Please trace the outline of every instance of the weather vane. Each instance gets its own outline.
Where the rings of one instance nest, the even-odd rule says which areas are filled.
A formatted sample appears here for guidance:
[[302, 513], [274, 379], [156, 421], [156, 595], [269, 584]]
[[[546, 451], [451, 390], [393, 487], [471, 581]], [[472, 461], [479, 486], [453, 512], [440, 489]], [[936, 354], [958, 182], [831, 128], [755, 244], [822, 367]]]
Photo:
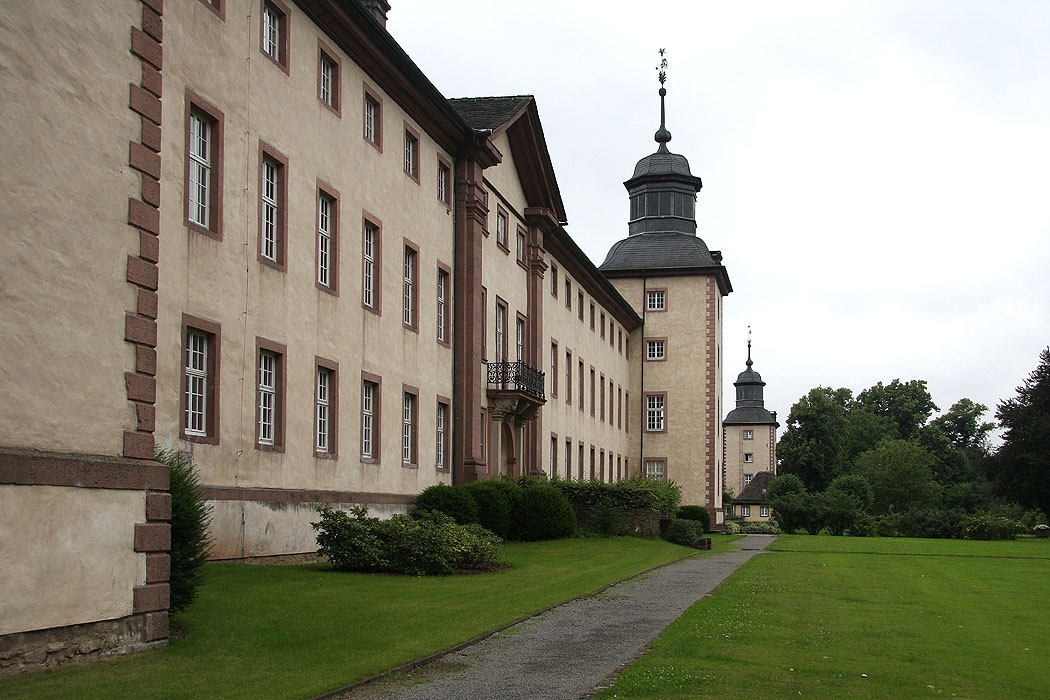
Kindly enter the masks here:
[[666, 70], [668, 66], [668, 62], [666, 56], [666, 49], [660, 48], [658, 52], [661, 58], [659, 65], [655, 68], [658, 72], [658, 79], [662, 88], [667, 79]]

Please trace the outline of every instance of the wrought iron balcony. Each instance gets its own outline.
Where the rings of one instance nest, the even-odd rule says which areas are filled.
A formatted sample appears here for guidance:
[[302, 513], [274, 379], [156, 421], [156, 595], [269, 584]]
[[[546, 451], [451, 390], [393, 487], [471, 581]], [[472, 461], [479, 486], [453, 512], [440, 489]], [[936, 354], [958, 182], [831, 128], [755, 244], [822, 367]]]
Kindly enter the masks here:
[[539, 371], [523, 362], [505, 362], [487, 363], [487, 380], [490, 387], [495, 389], [522, 392], [540, 401], [545, 401], [545, 373]]

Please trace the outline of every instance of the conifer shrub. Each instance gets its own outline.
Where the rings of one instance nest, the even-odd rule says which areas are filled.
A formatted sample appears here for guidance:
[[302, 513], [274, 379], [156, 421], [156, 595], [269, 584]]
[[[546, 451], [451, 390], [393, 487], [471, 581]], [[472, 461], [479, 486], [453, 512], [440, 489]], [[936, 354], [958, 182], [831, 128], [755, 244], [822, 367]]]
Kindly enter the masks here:
[[170, 610], [175, 611], [183, 610], [195, 600], [202, 581], [203, 567], [209, 557], [211, 541], [208, 531], [211, 519], [210, 510], [206, 503], [190, 457], [173, 450], [156, 449], [154, 460], [169, 467], [169, 487], [172, 503], [169, 589], [170, 593]]
[[704, 531], [702, 524], [699, 521], [686, 519], [674, 519], [670, 523], [664, 536], [665, 539], [673, 543], [690, 547], [697, 547], [700, 539], [703, 537]]
[[576, 526], [575, 513], [568, 499], [562, 491], [546, 482], [537, 482], [526, 485], [512, 505], [512, 521], [511, 538], [526, 541], [553, 539], [573, 535]]
[[443, 484], [436, 484], [425, 489], [416, 497], [415, 504], [418, 513], [429, 511], [441, 513], [449, 516], [458, 524], [462, 525], [479, 522], [478, 508], [474, 498], [463, 489]]
[[685, 505], [677, 509], [676, 517], [678, 519], [690, 520], [700, 522], [705, 532], [710, 532], [710, 514], [704, 507], [695, 505]]
[[[508, 488], [499, 486], [499, 482], [489, 481], [472, 483], [459, 487], [473, 499], [477, 508], [478, 524], [500, 537], [505, 539], [508, 537], [511, 523], [511, 507]], [[515, 484], [514, 488], [521, 490]]]

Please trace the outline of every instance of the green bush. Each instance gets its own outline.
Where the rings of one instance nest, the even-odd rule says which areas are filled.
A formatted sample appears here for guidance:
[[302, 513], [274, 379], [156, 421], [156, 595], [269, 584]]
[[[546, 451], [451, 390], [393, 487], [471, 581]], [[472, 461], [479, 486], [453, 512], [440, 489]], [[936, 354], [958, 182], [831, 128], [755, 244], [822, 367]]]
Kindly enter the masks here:
[[622, 518], [618, 509], [608, 506], [604, 506], [596, 509], [593, 521], [594, 528], [602, 535], [607, 536], [614, 536], [619, 534], [622, 523]]
[[701, 523], [705, 532], [710, 532], [710, 514], [704, 507], [695, 505], [685, 505], [677, 509], [676, 516], [677, 519], [683, 519], [697, 521]]
[[966, 517], [966, 513], [961, 509], [946, 510], [937, 508], [913, 508], [901, 512], [897, 524], [897, 528], [901, 534], [906, 537], [936, 538], [949, 539], [960, 537], [962, 520]]
[[567, 497], [561, 490], [545, 482], [536, 482], [525, 486], [512, 505], [512, 538], [527, 541], [551, 539], [573, 535], [576, 525], [575, 512]]
[[478, 508], [474, 499], [469, 493], [462, 489], [443, 484], [436, 484], [425, 489], [418, 495], [415, 501], [415, 505], [418, 512], [431, 511], [445, 514], [454, 519], [456, 523], [462, 525], [479, 522]]
[[770, 521], [764, 522], [745, 522], [738, 525], [740, 534], [778, 534], [779, 530], [774, 523]]
[[1027, 528], [1021, 522], [1006, 517], [985, 512], [964, 518], [960, 524], [961, 536], [966, 539], [977, 540], [992, 540], [1013, 539], [1018, 534], [1026, 532]]
[[876, 536], [883, 537], [901, 537], [900, 529], [901, 515], [891, 509], [890, 512], [884, 515], [874, 517], [874, 532]]
[[206, 503], [190, 458], [175, 451], [158, 449], [155, 454], [155, 461], [169, 466], [170, 492], [172, 504], [169, 589], [170, 593], [170, 610], [175, 611], [185, 609], [196, 597], [198, 589], [202, 582], [203, 565], [209, 557], [211, 542], [208, 532], [210, 521], [210, 510]]
[[[504, 539], [508, 538], [511, 522], [511, 506], [508, 489], [493, 481], [484, 481], [471, 483], [458, 488], [468, 493], [474, 501], [477, 508], [478, 517], [477, 521], [480, 525]], [[520, 492], [520, 488], [514, 485], [514, 489]]]
[[644, 509], [662, 512], [666, 511], [673, 512], [678, 506], [681, 500], [681, 488], [675, 482], [656, 479], [642, 478], [627, 479], [611, 484], [595, 479], [584, 481], [552, 478], [550, 484], [564, 493], [573, 507], [580, 508], [596, 508], [609, 507], [619, 509]]
[[387, 520], [367, 517], [366, 508], [354, 508], [348, 513], [319, 507], [320, 521], [311, 524], [317, 531], [318, 550], [337, 570], [367, 572], [383, 571], [411, 575], [433, 575], [454, 573], [456, 569], [476, 568], [496, 560], [501, 540], [478, 524], [459, 525], [450, 516], [434, 511], [422, 511], [416, 519], [398, 514]]
[[682, 519], [675, 519], [670, 522], [664, 538], [673, 543], [690, 547], [697, 547], [700, 539], [703, 537], [704, 531], [702, 524], [696, 520]]
[[726, 534], [733, 535], [741, 534], [741, 526], [739, 522], [733, 521], [727, 521], [725, 524]]

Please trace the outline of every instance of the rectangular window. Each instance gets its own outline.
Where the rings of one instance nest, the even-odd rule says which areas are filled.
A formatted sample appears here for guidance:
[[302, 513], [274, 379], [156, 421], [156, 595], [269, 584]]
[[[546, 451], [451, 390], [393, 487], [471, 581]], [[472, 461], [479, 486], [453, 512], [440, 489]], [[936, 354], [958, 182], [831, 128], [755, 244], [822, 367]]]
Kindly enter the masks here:
[[605, 327], [605, 313], [601, 311], [600, 316], [600, 336], [603, 340], [606, 336]]
[[599, 449], [598, 472], [599, 480], [604, 482], [606, 479], [605, 467], [606, 467], [605, 453], [605, 449]]
[[664, 361], [666, 358], [666, 341], [663, 339], [647, 339], [646, 344], [646, 357], [647, 361]]
[[625, 391], [624, 400], [625, 409], [624, 422], [624, 431], [629, 432], [630, 403], [630, 399], [629, 392]]
[[437, 272], [437, 289], [436, 293], [437, 309], [437, 331], [436, 335], [438, 343], [446, 346], [450, 345], [450, 317], [449, 308], [450, 272], [440, 265]]
[[565, 479], [572, 479], [572, 448], [573, 446], [571, 438], [565, 438]]
[[448, 470], [450, 461], [449, 449], [451, 443], [449, 429], [450, 402], [439, 397], [436, 412], [436, 436], [435, 440], [436, 460], [436, 468], [439, 470]]
[[617, 428], [622, 430], [623, 406], [623, 392], [622, 387], [617, 387]]
[[618, 351], [621, 355], [623, 352], [623, 334], [622, 329], [617, 329], [617, 339]]
[[337, 195], [326, 191], [319, 186], [317, 196], [318, 215], [317, 220], [317, 257], [316, 261], [317, 269], [317, 286], [327, 292], [336, 293], [338, 289], [338, 200]]
[[591, 444], [589, 455], [589, 478], [593, 481], [596, 477], [596, 452], [595, 447]]
[[188, 89], [185, 96], [186, 141], [185, 178], [185, 224], [188, 228], [222, 241], [223, 117], [216, 108]]
[[417, 448], [416, 433], [417, 429], [416, 406], [416, 395], [406, 390], [403, 394], [402, 411], [402, 463], [406, 465], [416, 465]]
[[595, 409], [596, 397], [595, 393], [596, 387], [595, 388], [596, 372], [592, 366], [590, 369], [589, 384], [589, 411], [592, 418], [595, 414]]
[[572, 403], [573, 386], [572, 373], [572, 353], [570, 350], [566, 350], [565, 355], [565, 379], [566, 393], [565, 397], [566, 405], [571, 405]]
[[487, 361], [488, 356], [487, 351], [488, 346], [487, 339], [487, 312], [488, 308], [487, 303], [487, 290], [483, 285], [481, 288], [481, 318], [482, 344], [481, 353], [483, 362]]
[[745, 474], [744, 477], [745, 481], [745, 485], [748, 485], [751, 481], [754, 475], [752, 474]]
[[363, 461], [379, 462], [380, 405], [380, 382], [378, 377], [369, 375], [362, 379], [361, 410], [361, 456]]
[[750, 515], [750, 506], [748, 505], [745, 505], [741, 506], [741, 515], [744, 517], [749, 517]]
[[404, 137], [404, 172], [419, 183], [419, 152], [420, 144], [419, 137], [406, 126]]
[[578, 480], [583, 480], [584, 476], [584, 445], [581, 441], [578, 446], [577, 475]]
[[315, 455], [325, 457], [335, 457], [337, 453], [338, 425], [338, 367], [336, 363], [315, 357], [316, 371], [315, 402], [316, 406], [315, 417]]
[[753, 431], [751, 430], [743, 430], [742, 433], [742, 438], [748, 440], [753, 439]]
[[747, 463], [753, 463], [753, 454], [751, 453], [745, 453], [744, 456], [744, 462]]
[[614, 409], [614, 392], [615, 384], [611, 379], [609, 382], [608, 397], [608, 421], [611, 427], [613, 423]]
[[318, 98], [323, 104], [337, 115], [341, 113], [341, 66], [334, 51], [330, 50], [324, 43], [318, 40]]
[[526, 236], [524, 232], [519, 229], [516, 236], [516, 258], [518, 262], [524, 264], [526, 260]]
[[[584, 296], [582, 292], [578, 292], [577, 298], [578, 318], [581, 323], [584, 319]], [[593, 330], [593, 324], [592, 327]]]
[[645, 474], [647, 478], [651, 478], [664, 479], [666, 475], [665, 472], [665, 460], [646, 460], [645, 465]]
[[590, 328], [593, 332], [595, 329], [595, 306], [593, 302], [589, 306], [589, 314]]
[[516, 361], [520, 362], [525, 360], [524, 353], [525, 319], [519, 316], [516, 320]]
[[599, 379], [600, 381], [600, 399], [599, 403], [600, 407], [600, 421], [604, 422], [606, 417], [605, 402], [606, 393], [605, 384], [605, 379], [604, 374], [601, 374]]
[[666, 290], [659, 289], [657, 290], [648, 290], [646, 306], [647, 311], [666, 311]]
[[418, 254], [414, 246], [406, 242], [404, 250], [403, 271], [403, 326], [411, 330], [418, 331], [417, 318], [417, 300]]
[[365, 140], [378, 150], [382, 152], [382, 108], [380, 99], [365, 85], [363, 125], [363, 136]]
[[647, 432], [664, 432], [666, 423], [665, 418], [665, 410], [666, 396], [663, 394], [646, 394], [646, 428]]
[[263, 5], [261, 21], [261, 39], [260, 48], [263, 53], [286, 73], [288, 73], [288, 61], [289, 57], [287, 11], [283, 4], [277, 0], [267, 0]]
[[448, 207], [451, 203], [451, 168], [444, 162], [439, 160], [437, 172], [437, 199]]
[[550, 392], [552, 397], [557, 397], [558, 391], [558, 385], [559, 369], [558, 364], [559, 350], [557, 342], [552, 340], [551, 342], [550, 361], [550, 367], [551, 387]]
[[506, 336], [507, 316], [507, 307], [501, 300], [497, 299], [496, 306], [495, 331], [496, 357], [496, 362], [502, 363], [507, 361], [507, 340]]
[[584, 408], [584, 384], [585, 378], [584, 362], [582, 358], [578, 358], [578, 407], [580, 412], [583, 412]]
[[378, 223], [364, 218], [362, 230], [362, 255], [363, 259], [362, 270], [363, 287], [362, 305], [369, 310], [376, 313], [380, 313], [381, 268], [380, 264], [381, 256], [381, 229]]
[[566, 308], [571, 309], [572, 302], [571, 293], [571, 280], [566, 279], [564, 284], [565, 288], [565, 302]]
[[553, 297], [556, 298], [558, 297], [558, 266], [551, 264], [551, 273], [550, 292]]
[[761, 506], [760, 509], [760, 516], [763, 517], [769, 517], [769, 507], [767, 506]]
[[509, 218], [507, 213], [501, 207], [497, 206], [496, 222], [497, 244], [509, 253], [508, 242], [508, 232]]
[[557, 435], [551, 435], [550, 442], [550, 476], [554, 478], [558, 477], [558, 466], [557, 462], [558, 444]]
[[219, 436], [219, 417], [218, 413], [220, 328], [217, 324], [184, 314], [182, 320], [183, 356], [181, 437], [189, 441], [217, 445]]
[[283, 451], [284, 443], [284, 415], [285, 411], [284, 390], [284, 359], [286, 351], [285, 346], [257, 338], [257, 419], [256, 446], [260, 449]]
[[260, 229], [259, 254], [262, 260], [280, 268], [283, 264], [284, 233], [282, 224], [285, 217], [284, 175], [283, 166], [269, 155], [262, 157], [260, 204]]

